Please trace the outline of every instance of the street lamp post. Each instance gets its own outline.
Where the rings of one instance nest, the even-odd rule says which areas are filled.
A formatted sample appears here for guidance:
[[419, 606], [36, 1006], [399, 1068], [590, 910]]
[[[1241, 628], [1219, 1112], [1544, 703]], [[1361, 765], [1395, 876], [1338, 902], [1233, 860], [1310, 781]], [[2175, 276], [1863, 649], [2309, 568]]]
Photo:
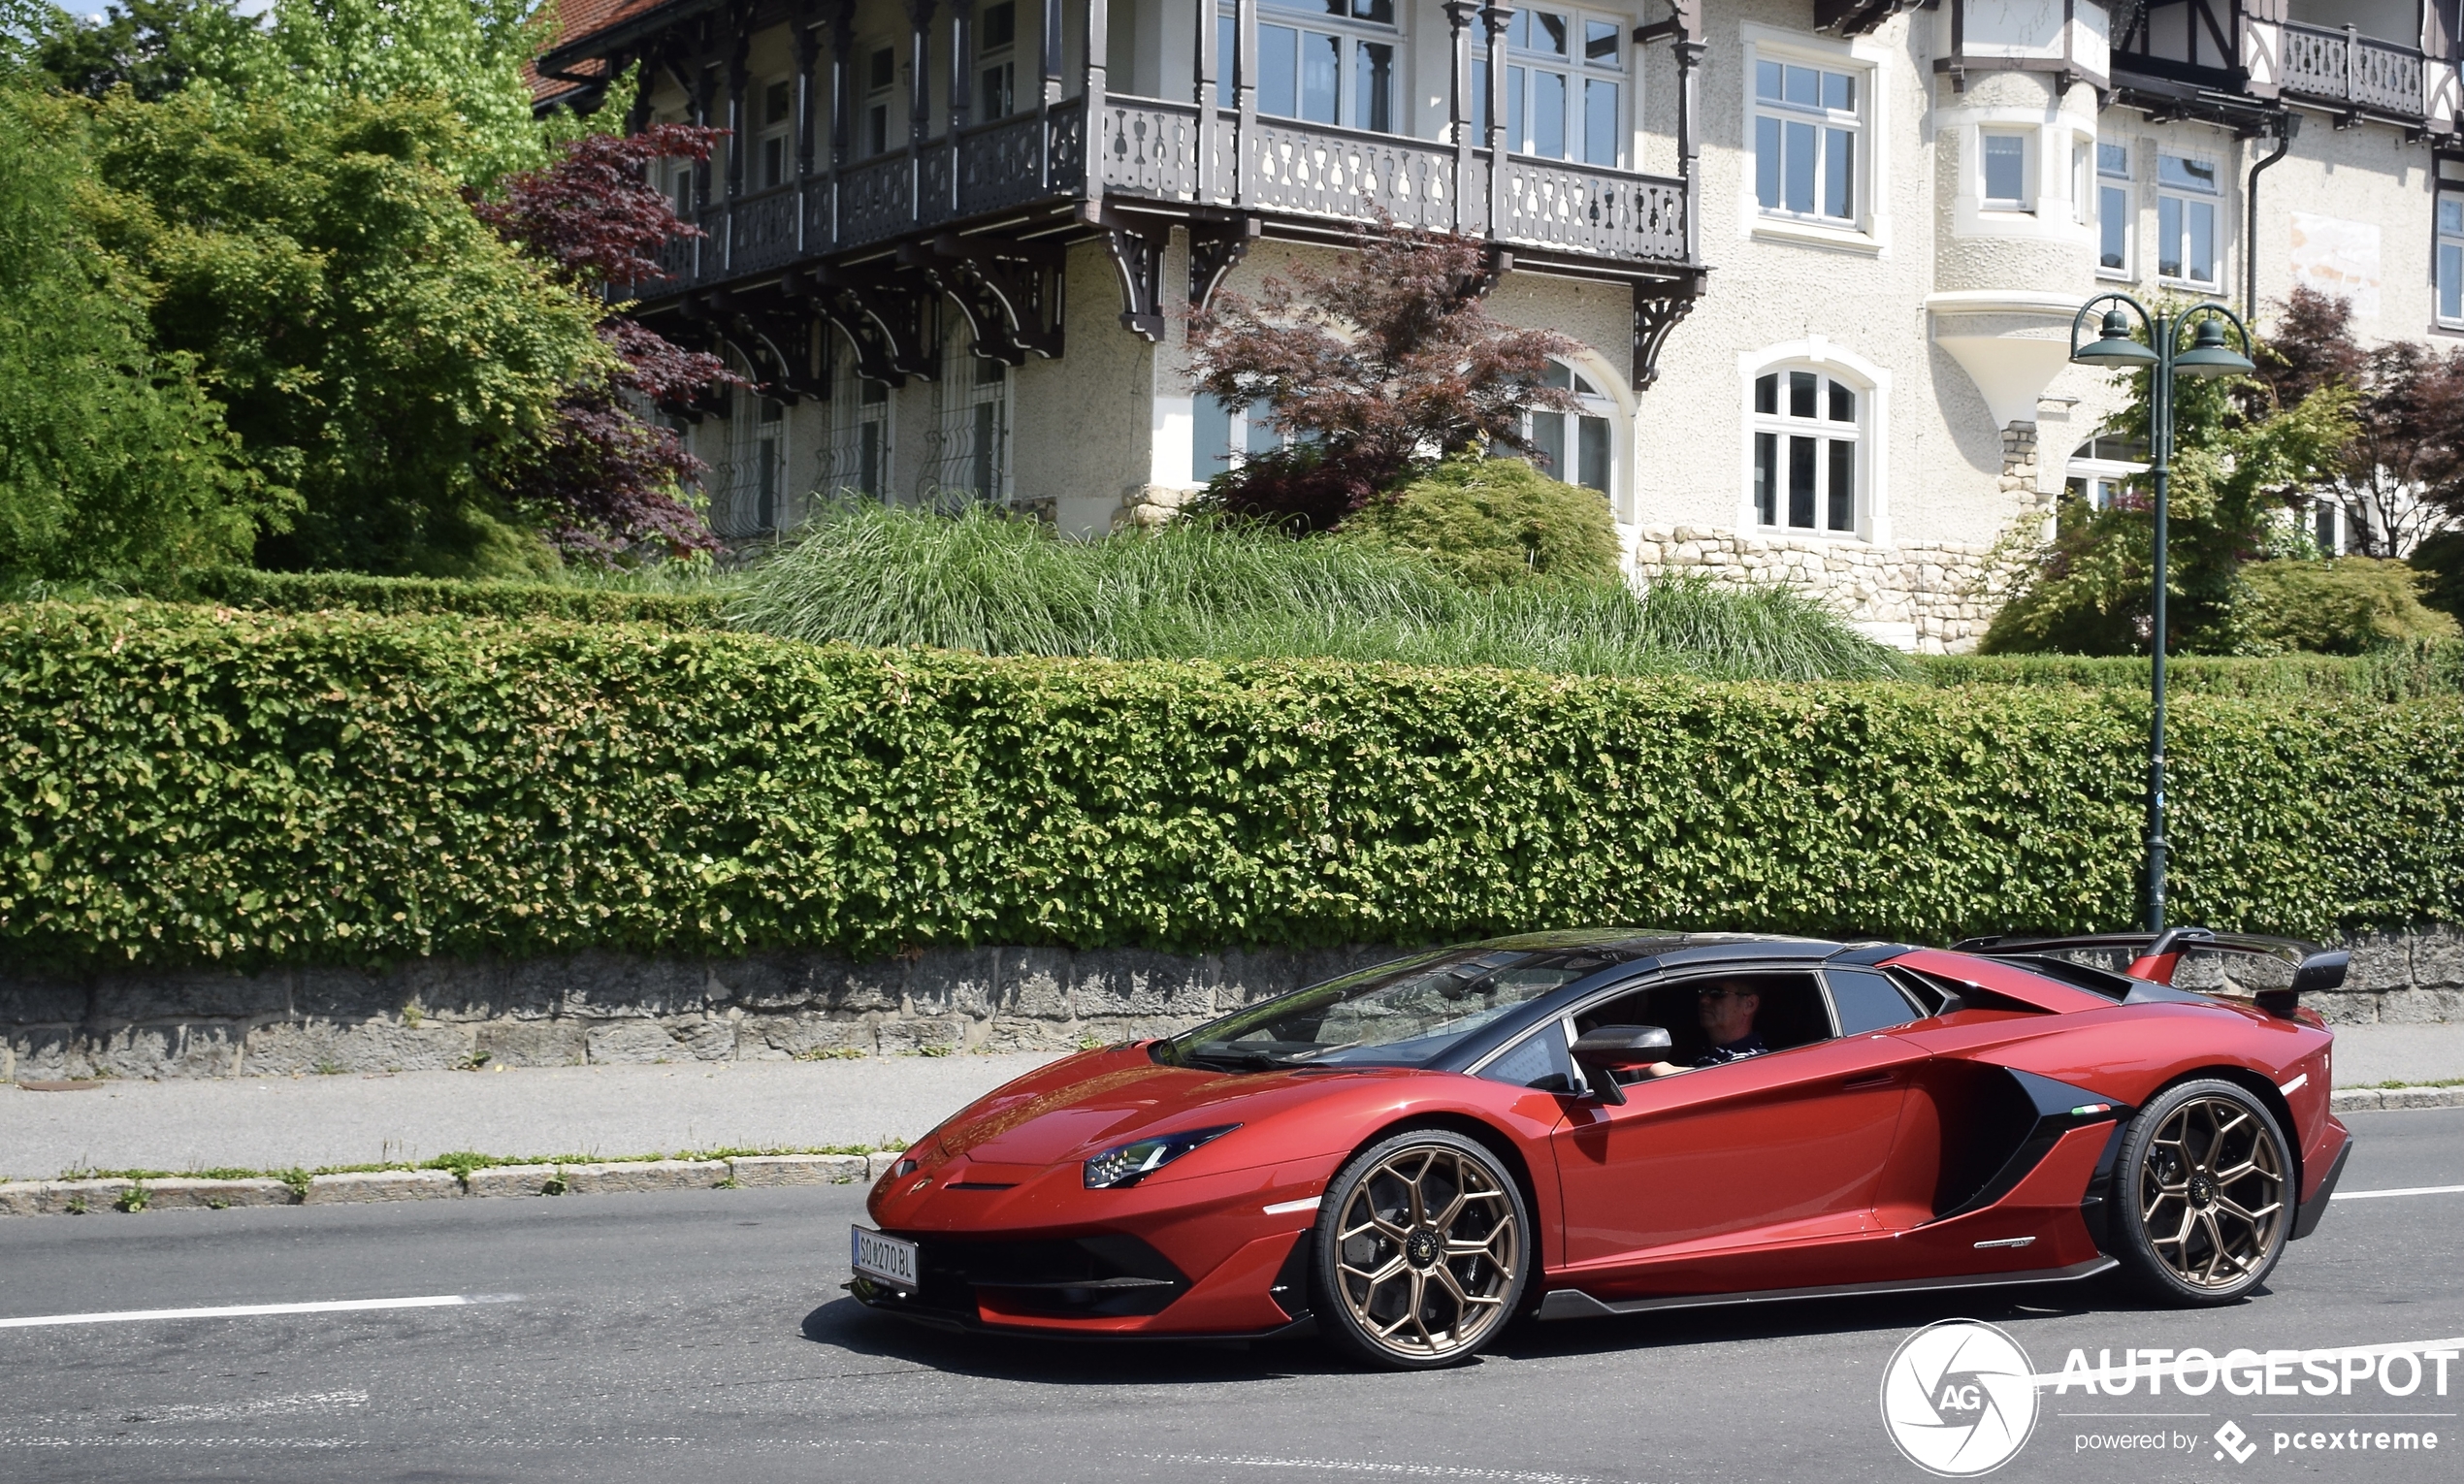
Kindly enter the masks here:
[[[2253, 369], [2248, 326], [2227, 307], [2206, 303], [2173, 313], [2152, 312], [2128, 295], [2109, 292], [2089, 300], [2073, 318], [2070, 358], [2074, 363], [2151, 374], [2149, 430], [2153, 493], [2152, 713], [2150, 737], [2146, 855], [2146, 911], [2148, 931], [2160, 934], [2165, 927], [2166, 861], [2164, 766], [2166, 688], [2169, 465], [2174, 436], [2174, 389], [2176, 375], [2204, 379], [2250, 373]], [[2080, 331], [2099, 305], [2107, 305], [2097, 340], [2082, 346]], [[2225, 327], [2229, 323], [2241, 345], [2238, 351], [2226, 343]], [[2147, 336], [2144, 343], [2133, 336], [2132, 313]], [[2180, 343], [2186, 328], [2193, 334], [2188, 349]]]

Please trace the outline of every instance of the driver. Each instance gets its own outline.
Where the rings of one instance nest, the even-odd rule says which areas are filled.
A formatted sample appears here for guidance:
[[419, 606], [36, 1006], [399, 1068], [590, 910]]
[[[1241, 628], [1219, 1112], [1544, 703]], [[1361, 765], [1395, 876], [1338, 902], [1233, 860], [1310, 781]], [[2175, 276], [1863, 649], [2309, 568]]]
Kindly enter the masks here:
[[1669, 1062], [1657, 1062], [1647, 1069], [1649, 1077], [1658, 1078], [1731, 1062], [1765, 1053], [1769, 1049], [1753, 1026], [1761, 1003], [1758, 991], [1735, 981], [1714, 980], [1698, 990], [1698, 1022], [1711, 1044], [1710, 1048], [1687, 1067]]

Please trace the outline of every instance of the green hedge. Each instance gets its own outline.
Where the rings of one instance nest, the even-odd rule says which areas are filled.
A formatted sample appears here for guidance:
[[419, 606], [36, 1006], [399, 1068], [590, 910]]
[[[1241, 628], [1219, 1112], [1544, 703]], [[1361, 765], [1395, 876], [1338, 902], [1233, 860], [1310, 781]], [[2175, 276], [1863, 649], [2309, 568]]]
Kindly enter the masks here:
[[[2389, 701], [2464, 694], [2464, 643], [2405, 644], [2355, 657], [2297, 653], [2266, 658], [2173, 657], [2167, 663], [2168, 693], [2282, 699], [2300, 697]], [[2036, 655], [1978, 656], [1926, 656], [1917, 662], [1922, 678], [1937, 686], [2003, 686], [2146, 692], [2150, 685], [2150, 662], [2146, 658]]]
[[290, 573], [219, 566], [184, 575], [179, 593], [163, 595], [277, 612], [304, 613], [340, 609], [391, 614], [462, 614], [508, 620], [559, 619], [584, 623], [633, 622], [686, 629], [721, 628], [724, 597], [708, 592], [663, 593], [496, 580], [403, 578], [338, 572]]
[[[417, 954], [527, 955], [598, 948], [687, 955], [793, 945], [873, 954], [936, 944], [1151, 945], [1408, 943], [1589, 922], [1887, 934], [1930, 941], [1998, 927], [2096, 928], [2128, 920], [2139, 847], [2143, 703], [2127, 693], [2055, 689], [1709, 684], [1315, 662], [1104, 661], [883, 652], [654, 628], [325, 613], [291, 616], [124, 603], [0, 607], [0, 958], [73, 964], [390, 960]], [[2175, 713], [2174, 836], [2179, 919], [2299, 932], [2457, 916], [2464, 884], [2464, 706], [2450, 700], [2324, 708], [2186, 696]]]

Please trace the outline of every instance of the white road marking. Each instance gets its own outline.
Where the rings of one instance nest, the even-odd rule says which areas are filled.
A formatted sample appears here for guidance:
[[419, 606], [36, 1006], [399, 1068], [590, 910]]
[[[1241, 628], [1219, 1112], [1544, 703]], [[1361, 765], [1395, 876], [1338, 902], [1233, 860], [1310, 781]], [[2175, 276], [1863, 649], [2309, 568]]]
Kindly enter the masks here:
[[1489, 1468], [1394, 1461], [1201, 1454], [1151, 1455], [1151, 1463], [1308, 1470], [1320, 1473], [1356, 1474], [1384, 1474], [1429, 1478], [1501, 1480], [1518, 1484], [1589, 1484], [1586, 1476], [1553, 1472]]
[[2395, 1188], [2356, 1191], [2338, 1191], [2330, 1198], [2334, 1201], [2425, 1195], [2464, 1193], [2464, 1184], [2439, 1186]]
[[516, 1302], [522, 1296], [507, 1294], [444, 1295], [368, 1300], [333, 1301], [166, 1309], [109, 1311], [75, 1314], [0, 1318], [0, 1329], [208, 1318], [439, 1307]]
[[1287, 1214], [1315, 1210], [1320, 1206], [1322, 1197], [1313, 1196], [1309, 1198], [1271, 1205], [1263, 1207], [1263, 1213], [1273, 1215]]
[[243, 1417], [337, 1410], [368, 1405], [371, 1394], [363, 1390], [340, 1391], [271, 1397], [221, 1404], [200, 1403], [177, 1403], [143, 1408], [122, 1414], [121, 1422], [133, 1424], [229, 1420]]

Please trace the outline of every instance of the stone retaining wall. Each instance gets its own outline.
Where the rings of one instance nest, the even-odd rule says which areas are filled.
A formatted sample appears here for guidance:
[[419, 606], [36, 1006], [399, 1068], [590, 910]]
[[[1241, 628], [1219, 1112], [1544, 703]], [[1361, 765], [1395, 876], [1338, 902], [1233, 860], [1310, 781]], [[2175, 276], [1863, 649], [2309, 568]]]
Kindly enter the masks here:
[[[1398, 950], [1366, 947], [1317, 952], [1260, 951], [1190, 956], [1124, 950], [939, 950], [868, 965], [823, 953], [775, 953], [723, 961], [662, 961], [595, 954], [505, 964], [431, 960], [380, 972], [298, 967], [251, 973], [117, 973], [76, 981], [0, 974], [0, 1081], [110, 1076], [159, 1078], [521, 1066], [815, 1058], [836, 1055], [1061, 1049], [1183, 1029], [1241, 1005], [1395, 955]], [[2356, 939], [2350, 986], [2307, 1001], [2334, 1023], [2464, 1021], [2464, 930], [2444, 927]]]
[[1644, 527], [1637, 536], [1631, 557], [1639, 576], [1699, 576], [1729, 586], [1787, 585], [1832, 606], [1854, 626], [1881, 642], [1922, 654], [1973, 650], [2000, 604], [2002, 586], [1989, 570], [1991, 547], [1933, 542], [1876, 545], [1851, 539], [1741, 534], [1709, 527]]
[[775, 953], [707, 963], [594, 955], [498, 964], [430, 959], [381, 972], [295, 967], [258, 972], [116, 972], [80, 981], [0, 972], [0, 1081], [102, 1076], [159, 1078], [521, 1066], [777, 1059], [908, 1052], [1062, 1049], [1183, 1028], [1247, 1003], [1394, 955], [1392, 949], [1269, 951], [1190, 956], [1130, 951], [940, 950], [868, 965], [823, 953]]

